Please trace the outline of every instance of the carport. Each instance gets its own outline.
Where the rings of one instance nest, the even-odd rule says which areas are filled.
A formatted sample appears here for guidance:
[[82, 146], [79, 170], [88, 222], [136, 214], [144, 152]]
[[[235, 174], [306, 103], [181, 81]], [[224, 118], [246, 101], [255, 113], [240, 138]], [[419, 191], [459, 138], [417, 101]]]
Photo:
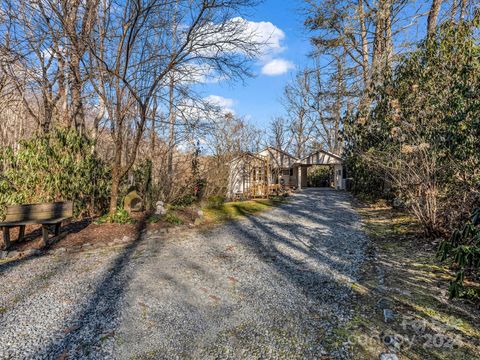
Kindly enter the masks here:
[[298, 189], [307, 188], [307, 168], [316, 165], [326, 165], [332, 167], [334, 176], [333, 179], [335, 189], [344, 190], [346, 187], [345, 175], [346, 175], [341, 157], [335, 154], [323, 150], [319, 150], [296, 162], [293, 166], [294, 172], [298, 174], [297, 181]]

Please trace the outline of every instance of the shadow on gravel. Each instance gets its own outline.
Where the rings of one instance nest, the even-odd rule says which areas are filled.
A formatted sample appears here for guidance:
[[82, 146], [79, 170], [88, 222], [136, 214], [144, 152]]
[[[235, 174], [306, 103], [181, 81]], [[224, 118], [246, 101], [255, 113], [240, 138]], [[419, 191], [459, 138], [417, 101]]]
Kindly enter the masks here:
[[[37, 257], [46, 256], [46, 252], [49, 248], [48, 246], [41, 250], [44, 252], [40, 254], [33, 257], [24, 257], [17, 259], [12, 260], [5, 263], [0, 263], [0, 275], [14, 268]], [[78, 221], [74, 221], [62, 227], [61, 230], [62, 233], [72, 234], [77, 233], [81, 231], [87, 227], [92, 223], [92, 218], [89, 218]], [[25, 234], [23, 241], [12, 241], [9, 251], [16, 251], [23, 252], [20, 248], [21, 246], [42, 236], [42, 232], [41, 227], [34, 230], [29, 233]]]
[[[27, 246], [31, 243], [36, 240], [40, 240], [42, 233], [42, 229], [41, 225], [28, 225], [24, 237], [20, 242], [17, 238], [18, 236], [18, 228], [11, 228], [11, 242], [10, 246], [9, 251], [14, 251], [16, 250], [21, 251], [25, 249], [25, 246]], [[79, 220], [75, 220], [67, 222], [61, 227], [61, 233], [74, 234], [79, 232], [83, 230], [89, 226], [93, 222], [93, 218], [86, 218]], [[29, 231], [30, 227], [34, 227], [33, 230]], [[52, 231], [54, 226], [49, 226]]]
[[[345, 270], [351, 266], [345, 248], [331, 246], [325, 251], [321, 251], [317, 248], [334, 244], [339, 234], [356, 232], [351, 223], [357, 220], [355, 213], [351, 210], [351, 218], [343, 219], [338, 219], [339, 211], [329, 210], [337, 206], [329, 203], [317, 217], [307, 210], [312, 201], [322, 201], [321, 196], [306, 196], [302, 194], [303, 198], [297, 198], [295, 207], [288, 205], [282, 206], [282, 210], [292, 215], [299, 215], [315, 223], [321, 222], [322, 229], [311, 228], [309, 232], [301, 225], [297, 226], [293, 223], [286, 223], [269, 219], [260, 219], [247, 213], [245, 215], [253, 228], [247, 228], [242, 221], [231, 223], [240, 240], [255, 253], [289, 281], [302, 290], [309, 299], [314, 302], [318, 301], [320, 294], [323, 299], [329, 296], [335, 297], [339, 292], [333, 289], [343, 289], [346, 294], [352, 293], [351, 286], [348, 282], [352, 280]], [[313, 262], [327, 267], [332, 274], [328, 274], [311, 269], [304, 261]], [[285, 251], [278, 250], [282, 245], [305, 256], [306, 260], [301, 261], [294, 258]], [[348, 200], [341, 192], [338, 197], [334, 197], [335, 201], [347, 204]], [[343, 277], [342, 283], [338, 277]], [[339, 303], [342, 299], [336, 299]]]
[[128, 285], [128, 279], [127, 268], [137, 248], [142, 242], [146, 224], [145, 218], [137, 223], [135, 239], [121, 251], [105, 272], [104, 276], [94, 290], [90, 299], [82, 306], [80, 311], [73, 314], [70, 318], [65, 320], [64, 325], [65, 330], [60, 339], [58, 337], [53, 340], [37, 354], [40, 358], [58, 359], [63, 358], [76, 358], [86, 356], [95, 351], [93, 348], [114, 335], [116, 327], [115, 321], [120, 312], [119, 305]]
[[21, 259], [9, 261], [5, 263], [0, 263], [0, 277], [3, 273], [7, 272], [15, 267], [20, 265], [21, 264], [30, 260], [32, 259], [30, 258], [23, 258]]
[[[295, 206], [288, 204], [281, 205], [280, 210], [292, 215], [297, 215], [313, 223], [308, 227], [286, 222], [284, 218], [276, 220], [261, 216], [256, 217], [244, 212], [247, 220], [232, 222], [228, 224], [236, 235], [239, 242], [245, 245], [265, 263], [303, 292], [308, 299], [319, 308], [330, 310], [329, 305], [339, 303], [343, 300], [336, 297], [340, 294], [350, 300], [351, 288], [347, 281], [341, 282], [340, 278], [348, 280], [348, 268], [351, 264], [346, 263], [342, 248], [337, 249], [334, 244], [339, 233], [350, 233], [355, 231], [350, 223], [357, 219], [347, 214], [345, 219], [337, 219], [338, 215], [344, 213], [342, 202], [348, 203], [347, 196], [340, 193], [328, 198], [336, 204], [325, 204], [325, 210], [316, 217], [315, 211], [322, 208], [321, 205], [312, 206], [312, 201], [326, 201], [317, 196], [310, 197], [302, 195], [295, 199]], [[79, 310], [63, 321], [64, 334], [52, 334], [50, 342], [37, 353], [38, 358], [81, 358], [95, 355], [96, 358], [112, 358], [112, 354], [101, 353], [102, 342], [112, 340], [117, 330], [117, 320], [123, 310], [120, 306], [129, 285], [130, 277], [129, 270], [138, 248], [142, 241], [146, 225], [145, 221], [140, 221], [137, 226], [135, 240], [122, 250], [111, 263], [87, 300], [78, 306]], [[182, 294], [177, 301], [183, 301], [189, 296], [192, 289], [189, 285], [176, 280], [174, 275], [155, 273], [156, 279], [175, 283], [176, 288], [183, 287]], [[201, 273], [204, 278], [209, 276], [208, 268], [181, 258], [176, 261], [185, 261], [184, 265]], [[345, 314], [327, 313], [331, 323], [335, 323], [336, 317], [343, 318]], [[294, 254], [302, 254], [303, 261], [296, 259]], [[334, 310], [344, 308], [335, 305]], [[312, 322], [319, 320], [311, 318]], [[326, 300], [326, 304], [319, 303]], [[335, 210], [339, 206], [341, 210]]]

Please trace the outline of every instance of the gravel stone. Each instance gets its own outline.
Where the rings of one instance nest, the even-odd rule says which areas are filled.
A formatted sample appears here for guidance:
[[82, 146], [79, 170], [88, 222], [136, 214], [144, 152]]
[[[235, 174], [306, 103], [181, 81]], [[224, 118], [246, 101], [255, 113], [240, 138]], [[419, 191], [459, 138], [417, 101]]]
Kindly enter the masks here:
[[384, 321], [386, 323], [393, 321], [395, 316], [394, 312], [390, 309], [383, 309]]
[[57, 254], [62, 254], [67, 252], [67, 249], [62, 247], [54, 250], [54, 254], [59, 255]]
[[20, 255], [21, 254], [17, 251], [11, 251], [7, 254], [6, 258], [11, 259], [18, 258]]
[[256, 216], [206, 229], [178, 229], [161, 236], [146, 235], [124, 247], [113, 247], [107, 251], [69, 252], [61, 256], [33, 257], [29, 261], [0, 264], [0, 306], [5, 310], [0, 315], [0, 358], [53, 359], [65, 358], [74, 359], [190, 358], [225, 359], [251, 358], [318, 359], [325, 353], [332, 359], [352, 359], [347, 343], [326, 349], [326, 339], [335, 335], [335, 330], [346, 325], [352, 319], [352, 285], [357, 279], [360, 265], [364, 262], [368, 239], [363, 233], [358, 216], [352, 208], [350, 195], [343, 191], [309, 189], [296, 194], [285, 204]]
[[380, 310], [388, 309], [392, 304], [390, 300], [386, 298], [381, 298], [377, 303], [377, 308], [382, 309]]
[[396, 354], [392, 353], [382, 353], [380, 356], [380, 360], [398, 360], [398, 358]]
[[24, 257], [38, 256], [42, 254], [42, 251], [38, 249], [27, 249], [23, 254]]

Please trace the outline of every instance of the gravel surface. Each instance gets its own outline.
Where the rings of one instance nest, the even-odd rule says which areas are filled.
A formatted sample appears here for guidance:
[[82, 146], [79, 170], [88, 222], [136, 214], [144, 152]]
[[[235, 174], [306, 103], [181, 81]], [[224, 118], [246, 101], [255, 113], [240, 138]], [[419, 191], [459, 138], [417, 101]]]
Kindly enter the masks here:
[[350, 358], [346, 345], [334, 340], [336, 331], [350, 320], [354, 303], [351, 285], [363, 260], [368, 238], [360, 231], [360, 219], [352, 209], [349, 194], [332, 190], [308, 189], [292, 197], [286, 204], [257, 216], [208, 229], [175, 231], [165, 235], [147, 233], [128, 245], [77, 253], [46, 256], [0, 265], [0, 358], [90, 359], [229, 358], [320, 358], [324, 355], [339, 359]]

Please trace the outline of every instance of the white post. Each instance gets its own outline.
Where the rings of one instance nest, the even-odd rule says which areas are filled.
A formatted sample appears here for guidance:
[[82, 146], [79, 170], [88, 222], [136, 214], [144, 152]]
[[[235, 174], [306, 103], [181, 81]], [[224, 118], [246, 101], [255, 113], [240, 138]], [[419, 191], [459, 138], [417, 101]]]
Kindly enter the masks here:
[[343, 166], [341, 165], [334, 165], [334, 171], [335, 175], [334, 180], [335, 178], [335, 187], [337, 190], [341, 190], [342, 188], [342, 182]]
[[298, 189], [302, 190], [302, 176], [301, 172], [302, 167], [300, 166], [298, 166], [298, 175], [297, 179], [298, 183]]

